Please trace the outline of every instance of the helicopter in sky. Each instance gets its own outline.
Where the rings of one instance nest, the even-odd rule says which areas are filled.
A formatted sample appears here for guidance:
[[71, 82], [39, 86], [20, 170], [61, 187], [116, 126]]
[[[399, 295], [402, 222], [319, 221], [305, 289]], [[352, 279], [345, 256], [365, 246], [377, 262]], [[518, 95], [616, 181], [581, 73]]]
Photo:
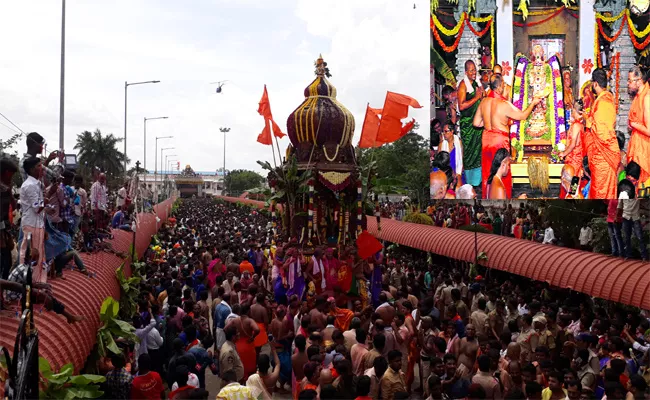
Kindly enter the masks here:
[[228, 82], [230, 81], [226, 80], [224, 81], [211, 82], [210, 84], [217, 84], [216, 93], [222, 93], [222, 87]]

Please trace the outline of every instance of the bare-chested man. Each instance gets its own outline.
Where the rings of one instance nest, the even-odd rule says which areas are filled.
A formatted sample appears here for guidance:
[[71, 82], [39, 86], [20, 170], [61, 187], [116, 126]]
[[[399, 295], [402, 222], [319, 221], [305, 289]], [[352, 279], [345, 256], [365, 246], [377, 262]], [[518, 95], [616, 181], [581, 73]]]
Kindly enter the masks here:
[[255, 303], [251, 305], [251, 310], [250, 314], [252, 319], [256, 322], [260, 332], [255, 338], [253, 343], [255, 347], [257, 356], [259, 355], [262, 347], [268, 343], [268, 339], [267, 328], [269, 324], [269, 314], [267, 308], [266, 299], [264, 293], [258, 293], [256, 296]]
[[235, 343], [237, 351], [244, 367], [244, 379], [255, 373], [257, 368], [256, 363], [256, 350], [253, 343], [260, 332], [260, 329], [254, 319], [250, 317], [250, 304], [247, 303], [242, 304], [239, 318], [233, 318], [229, 319], [224, 330], [231, 326], [231, 325], [237, 327], [239, 333], [237, 342]]
[[467, 369], [463, 371], [465, 376], [469, 375], [472, 371], [474, 366], [479, 348], [479, 343], [475, 336], [476, 330], [472, 324], [468, 324], [466, 327], [466, 336], [459, 341], [458, 340], [454, 342], [454, 349], [452, 349], [453, 353], [456, 354], [459, 363], [459, 367], [462, 365]]
[[297, 382], [300, 382], [304, 377], [303, 367], [309, 361], [306, 349], [306, 339], [303, 335], [298, 335], [294, 341], [296, 348], [296, 352], [291, 356], [292, 369], [295, 376]]
[[[490, 171], [490, 167], [497, 151], [502, 148], [510, 150], [509, 129], [509, 120], [521, 120], [525, 119], [529, 116], [533, 109], [543, 99], [540, 97], [535, 97], [524, 111], [518, 109], [504, 97], [505, 83], [502, 76], [498, 74], [493, 76], [490, 86], [494, 93], [494, 97], [489, 97], [481, 102], [475, 115], [473, 121], [474, 126], [485, 128], [482, 137], [482, 151], [481, 155], [482, 175], [482, 197], [487, 199], [487, 182]], [[509, 172], [503, 181], [506, 191], [507, 198], [512, 198], [512, 180], [511, 173]]]
[[382, 321], [387, 321], [392, 322], [395, 316], [395, 308], [388, 303], [388, 298], [385, 293], [381, 292], [379, 296], [379, 300], [380, 304], [375, 311], [380, 315]]
[[[512, 99], [512, 87], [506, 83], [504, 82], [505, 86], [503, 96], [507, 99], [505, 100], [511, 101]], [[503, 76], [502, 72], [502, 68], [499, 64], [495, 64], [492, 70], [492, 77], [493, 77], [498, 74], [499, 75]], [[492, 91], [490, 91], [491, 95]]]
[[319, 331], [323, 330], [326, 325], [326, 316], [324, 312], [327, 303], [325, 298], [321, 296], [316, 298], [315, 307], [309, 311], [309, 315], [310, 319], [312, 325], [316, 326]]

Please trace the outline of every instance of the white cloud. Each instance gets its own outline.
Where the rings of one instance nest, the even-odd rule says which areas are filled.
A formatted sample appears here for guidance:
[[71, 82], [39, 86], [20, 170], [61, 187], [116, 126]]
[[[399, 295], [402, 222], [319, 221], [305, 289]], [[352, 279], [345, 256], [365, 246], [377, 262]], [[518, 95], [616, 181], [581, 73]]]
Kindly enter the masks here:
[[[226, 167], [259, 170], [256, 159], [271, 160], [270, 148], [257, 143], [256, 139], [263, 126], [263, 120], [256, 112], [263, 88], [267, 84], [275, 119], [285, 131], [287, 116], [303, 101], [303, 90], [313, 79], [313, 61], [321, 52], [329, 65], [340, 101], [355, 115], [357, 142], [367, 102], [381, 108], [387, 90], [408, 94], [426, 106], [428, 98], [428, 1], [416, 0], [417, 8], [402, 0], [331, 0], [326, 4], [309, 0], [194, 0], [190, 3], [167, 0], [117, 0], [112, 2], [80, 1], [67, 2], [65, 148], [71, 150], [78, 132], [99, 128], [104, 132], [123, 137], [124, 81], [162, 80], [160, 84], [128, 87], [128, 155], [134, 161], [143, 158], [143, 117], [167, 116], [169, 120], [148, 122], [147, 167], [153, 169], [155, 136], [175, 135], [174, 139], [165, 141], [165, 146], [174, 146], [182, 165], [191, 164], [195, 170], [214, 170], [223, 164], [223, 137], [218, 127], [228, 126]], [[38, 131], [45, 136], [51, 149], [58, 143], [60, 20], [60, 2], [43, 0], [0, 2], [0, 97], [4, 100], [0, 110], [26, 131]], [[410, 112], [424, 127], [429, 117], [427, 107]], [[209, 82], [229, 80], [220, 95]], [[0, 137], [8, 137], [13, 133], [0, 125]], [[281, 140], [283, 151], [289, 141]]]

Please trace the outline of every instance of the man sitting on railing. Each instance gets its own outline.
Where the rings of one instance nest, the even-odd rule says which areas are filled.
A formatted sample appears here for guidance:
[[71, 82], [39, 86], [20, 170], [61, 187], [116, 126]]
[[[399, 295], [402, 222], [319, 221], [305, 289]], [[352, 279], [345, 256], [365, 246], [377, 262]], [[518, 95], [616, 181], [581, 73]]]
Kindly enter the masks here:
[[[33, 282], [32, 296], [32, 300], [35, 304], [39, 303], [44, 304], [45, 309], [56, 313], [66, 317], [68, 323], [72, 324], [78, 322], [83, 321], [85, 317], [78, 315], [74, 315], [67, 311], [64, 305], [55, 298], [52, 293], [52, 289], [50, 284]], [[10, 274], [7, 281], [0, 279], [0, 291], [5, 302], [9, 302], [20, 301], [22, 297], [24, 288], [27, 282], [27, 275], [29, 264], [19, 264]], [[39, 256], [37, 249], [31, 249], [31, 266], [38, 262]]]

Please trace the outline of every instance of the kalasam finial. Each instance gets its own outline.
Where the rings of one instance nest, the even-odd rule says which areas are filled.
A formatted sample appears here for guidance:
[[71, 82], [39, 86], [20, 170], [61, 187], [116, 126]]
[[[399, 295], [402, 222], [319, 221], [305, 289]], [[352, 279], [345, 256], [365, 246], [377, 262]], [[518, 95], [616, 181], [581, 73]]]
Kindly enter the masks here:
[[320, 54], [318, 58], [314, 63], [314, 64], [316, 68], [315, 73], [318, 77], [322, 77], [324, 76], [330, 79], [331, 75], [327, 66], [327, 61], [326, 63], [323, 59], [322, 54]]

